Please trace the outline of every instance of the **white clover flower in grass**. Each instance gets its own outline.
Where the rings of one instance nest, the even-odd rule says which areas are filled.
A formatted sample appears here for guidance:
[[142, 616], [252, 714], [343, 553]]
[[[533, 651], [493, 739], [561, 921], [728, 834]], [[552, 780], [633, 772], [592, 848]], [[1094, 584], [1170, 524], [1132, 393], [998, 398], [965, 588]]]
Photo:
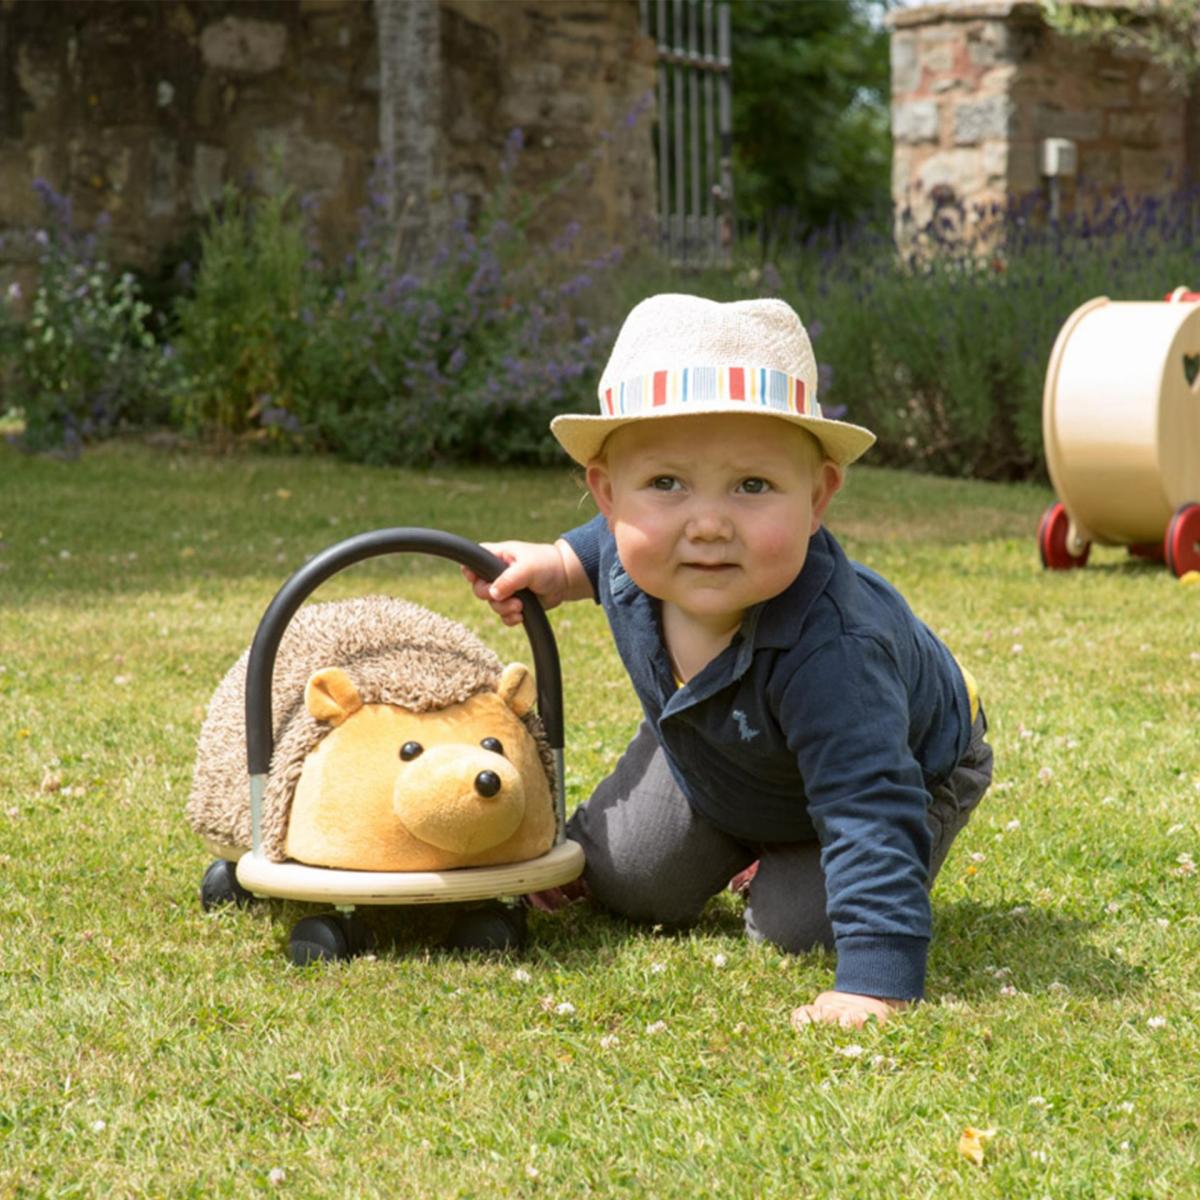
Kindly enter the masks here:
[[1018, 655], [1023, 653], [1024, 648], [1021, 643], [1013, 643], [1011, 647], [1011, 654]]
[[1006, 823], [1005, 828], [1005, 832], [1015, 832], [1020, 829], [1021, 825], [1020, 820], [1015, 818]]
[[1018, 991], [1013, 985], [1005, 984], [999, 990], [999, 995], [1007, 997], [1012, 997], [1018, 995]]
[[276, 1167], [270, 1170], [268, 1174], [268, 1180], [271, 1185], [276, 1186], [281, 1186], [286, 1180], [286, 1173], [282, 1168]]
[[1049, 1102], [1041, 1095], [1030, 1096], [1027, 1102], [1030, 1106], [1041, 1108], [1045, 1108], [1049, 1107]]
[[1038, 780], [1042, 783], [1047, 783], [1053, 776], [1053, 770], [1048, 766], [1043, 766], [1037, 773]]
[[845, 1046], [835, 1048], [834, 1053], [847, 1058], [857, 1058], [862, 1056], [864, 1052], [864, 1048], [860, 1045], [856, 1044], [850, 1044]]
[[727, 963], [727, 956], [722, 953], [717, 953], [712, 958], [712, 965], [717, 968], [723, 968]]
[[601, 1049], [608, 1050], [616, 1048], [620, 1044], [617, 1036], [612, 1034], [608, 1034], [601, 1037], [599, 1043]]
[[565, 1001], [556, 1005], [554, 1010], [557, 1015], [566, 1016], [574, 1015], [576, 1011], [575, 1007], [570, 1001]]
[[662, 962], [653, 962], [650, 967], [650, 974], [660, 974], [666, 971], [666, 964]]
[[1130, 1114], [1134, 1112], [1135, 1106], [1133, 1102], [1127, 1100], [1122, 1102], [1118, 1105], [1118, 1109], [1125, 1114]]
[[646, 1033], [650, 1035], [656, 1035], [666, 1031], [667, 1025], [665, 1021], [660, 1020], [650, 1023], [646, 1027]]
[[1147, 1021], [1147, 1026], [1151, 1029], [1156, 1030], [1167, 1026], [1167, 1019], [1159, 1015], [1151, 1016]]
[[515, 982], [522, 983], [531, 983], [532, 977], [528, 971], [523, 968], [516, 968], [512, 974], [512, 978]]
[[96, 1133], [103, 1132], [107, 1127], [107, 1123], [102, 1119], [97, 1119], [91, 1123], [91, 1130]]

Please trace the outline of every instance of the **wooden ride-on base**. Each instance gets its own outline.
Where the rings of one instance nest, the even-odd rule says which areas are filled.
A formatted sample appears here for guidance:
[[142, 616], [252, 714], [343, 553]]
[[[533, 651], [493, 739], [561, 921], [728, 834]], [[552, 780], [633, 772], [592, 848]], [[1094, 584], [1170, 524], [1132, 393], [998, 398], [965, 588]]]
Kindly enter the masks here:
[[577, 878], [584, 869], [584, 855], [577, 843], [567, 840], [535, 859], [520, 863], [439, 871], [391, 872], [358, 871], [308, 866], [293, 862], [273, 862], [247, 851], [237, 859], [237, 882], [253, 895], [343, 906], [427, 904], [447, 904], [521, 895], [560, 886]]

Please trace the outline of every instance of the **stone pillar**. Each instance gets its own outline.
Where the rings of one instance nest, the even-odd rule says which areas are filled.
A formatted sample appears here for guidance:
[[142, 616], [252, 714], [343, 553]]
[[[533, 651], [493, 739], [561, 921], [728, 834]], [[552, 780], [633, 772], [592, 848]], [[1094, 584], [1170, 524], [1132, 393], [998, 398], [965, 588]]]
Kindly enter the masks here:
[[1069, 214], [1076, 190], [1163, 196], [1183, 186], [1190, 174], [1185, 97], [1169, 88], [1164, 70], [1138, 57], [1057, 34], [1046, 25], [1036, 0], [948, 0], [891, 14], [893, 189], [898, 237], [924, 225], [941, 205], [964, 209], [969, 222], [991, 207], [1042, 193], [1048, 186], [1041, 172], [1041, 147], [1046, 138], [1066, 138], [1077, 146], [1078, 174], [1062, 186], [1063, 215]]
[[446, 211], [443, 165], [439, 148], [443, 121], [439, 0], [375, 0], [380, 75], [379, 144], [388, 219], [395, 232], [395, 251], [399, 261], [416, 263], [428, 258], [445, 223]]

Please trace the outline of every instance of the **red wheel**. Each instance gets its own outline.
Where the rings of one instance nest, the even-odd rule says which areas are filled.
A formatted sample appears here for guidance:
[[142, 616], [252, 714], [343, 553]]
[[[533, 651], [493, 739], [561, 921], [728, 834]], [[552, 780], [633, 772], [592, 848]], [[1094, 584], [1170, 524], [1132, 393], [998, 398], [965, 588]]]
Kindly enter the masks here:
[[1091, 544], [1086, 542], [1080, 555], [1072, 555], [1068, 548], [1069, 518], [1062, 503], [1056, 501], [1043, 513], [1038, 529], [1037, 540], [1043, 568], [1050, 570], [1063, 570], [1086, 566]]
[[1167, 529], [1164, 540], [1164, 547], [1166, 564], [1176, 577], [1181, 577], [1190, 571], [1200, 570], [1200, 503], [1187, 502], [1180, 506], [1173, 515]]

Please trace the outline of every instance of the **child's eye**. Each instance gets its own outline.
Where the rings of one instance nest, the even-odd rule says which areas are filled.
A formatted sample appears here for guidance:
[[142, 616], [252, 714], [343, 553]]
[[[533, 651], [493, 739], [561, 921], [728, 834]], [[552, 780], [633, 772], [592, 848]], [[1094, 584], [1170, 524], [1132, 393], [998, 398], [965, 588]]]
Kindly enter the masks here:
[[751, 477], [742, 481], [739, 487], [743, 492], [756, 495], [765, 493], [771, 490], [771, 486], [769, 482], [759, 477]]
[[676, 490], [680, 486], [678, 481], [675, 477], [667, 475], [660, 475], [654, 477], [650, 482], [651, 489], [655, 490], [667, 492]]

